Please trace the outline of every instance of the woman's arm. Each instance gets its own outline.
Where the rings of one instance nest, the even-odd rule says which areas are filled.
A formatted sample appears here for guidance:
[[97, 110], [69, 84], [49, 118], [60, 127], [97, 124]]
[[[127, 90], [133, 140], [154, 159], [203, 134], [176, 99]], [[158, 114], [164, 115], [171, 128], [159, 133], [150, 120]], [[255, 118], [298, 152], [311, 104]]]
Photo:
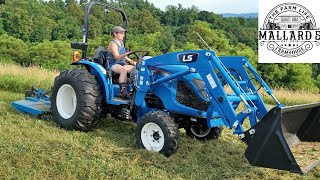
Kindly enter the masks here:
[[116, 60], [120, 60], [128, 57], [127, 56], [127, 55], [132, 52], [130, 52], [130, 51], [120, 55], [118, 51], [118, 47], [117, 46], [114, 42], [110, 42], [108, 46], [108, 51], [112, 53], [112, 54]]
[[125, 58], [126, 62], [127, 62], [133, 65], [136, 65], [136, 62], [132, 60], [126, 56]]

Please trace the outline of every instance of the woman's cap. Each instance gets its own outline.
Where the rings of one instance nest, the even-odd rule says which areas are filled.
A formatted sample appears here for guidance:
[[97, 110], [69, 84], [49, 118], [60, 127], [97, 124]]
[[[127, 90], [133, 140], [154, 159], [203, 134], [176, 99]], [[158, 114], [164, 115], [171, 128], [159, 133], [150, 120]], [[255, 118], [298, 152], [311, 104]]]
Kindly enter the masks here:
[[128, 31], [120, 26], [115, 26], [112, 30], [111, 32], [114, 33], [121, 32], [125, 32]]

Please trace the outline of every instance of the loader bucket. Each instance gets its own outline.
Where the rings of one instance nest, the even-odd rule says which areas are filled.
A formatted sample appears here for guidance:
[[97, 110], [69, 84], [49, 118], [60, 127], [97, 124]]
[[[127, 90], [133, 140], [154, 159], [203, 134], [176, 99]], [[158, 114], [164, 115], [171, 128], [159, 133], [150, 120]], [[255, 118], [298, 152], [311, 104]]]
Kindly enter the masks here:
[[320, 161], [320, 103], [311, 103], [313, 104], [308, 104], [286, 107], [275, 107], [268, 112], [262, 119], [262, 120], [250, 129], [245, 132], [246, 140], [248, 147], [245, 152], [245, 156], [252, 165], [262, 167], [277, 169], [303, 174], [314, 168]]

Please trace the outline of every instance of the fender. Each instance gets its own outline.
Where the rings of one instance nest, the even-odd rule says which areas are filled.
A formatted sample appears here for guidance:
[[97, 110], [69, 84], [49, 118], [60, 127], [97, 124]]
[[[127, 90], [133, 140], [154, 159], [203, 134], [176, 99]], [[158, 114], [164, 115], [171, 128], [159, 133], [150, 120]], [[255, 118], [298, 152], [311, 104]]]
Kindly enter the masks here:
[[110, 99], [110, 95], [112, 90], [112, 88], [109, 88], [110, 83], [111, 84], [110, 80], [106, 78], [106, 74], [107, 72], [105, 68], [99, 64], [85, 60], [80, 60], [80, 61], [72, 63], [71, 65], [85, 65], [88, 70], [91, 74], [95, 76], [98, 82], [101, 87], [101, 89], [105, 94], [106, 101]]

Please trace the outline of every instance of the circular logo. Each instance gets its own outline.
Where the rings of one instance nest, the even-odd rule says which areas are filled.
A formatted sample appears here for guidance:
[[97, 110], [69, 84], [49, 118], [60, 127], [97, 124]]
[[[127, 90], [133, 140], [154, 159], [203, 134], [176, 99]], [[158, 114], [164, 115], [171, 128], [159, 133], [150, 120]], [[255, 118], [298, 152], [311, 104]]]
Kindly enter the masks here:
[[284, 57], [294, 57], [299, 56], [312, 49], [314, 41], [319, 46], [318, 39], [317, 39], [320, 35], [317, 31], [316, 21], [310, 11], [303, 6], [299, 4], [295, 3], [283, 3], [273, 8], [267, 15], [264, 21], [262, 29], [260, 27], [259, 35], [260, 45], [262, 46], [266, 43], [267, 48], [277, 54]]
[[270, 11], [266, 17], [263, 25], [263, 29], [276, 30], [291, 30], [296, 29], [294, 30], [300, 29], [300, 30], [304, 29], [307, 30], [316, 29], [316, 23], [314, 18], [310, 11], [303, 6], [299, 4], [293, 3], [284, 3], [277, 6]]

